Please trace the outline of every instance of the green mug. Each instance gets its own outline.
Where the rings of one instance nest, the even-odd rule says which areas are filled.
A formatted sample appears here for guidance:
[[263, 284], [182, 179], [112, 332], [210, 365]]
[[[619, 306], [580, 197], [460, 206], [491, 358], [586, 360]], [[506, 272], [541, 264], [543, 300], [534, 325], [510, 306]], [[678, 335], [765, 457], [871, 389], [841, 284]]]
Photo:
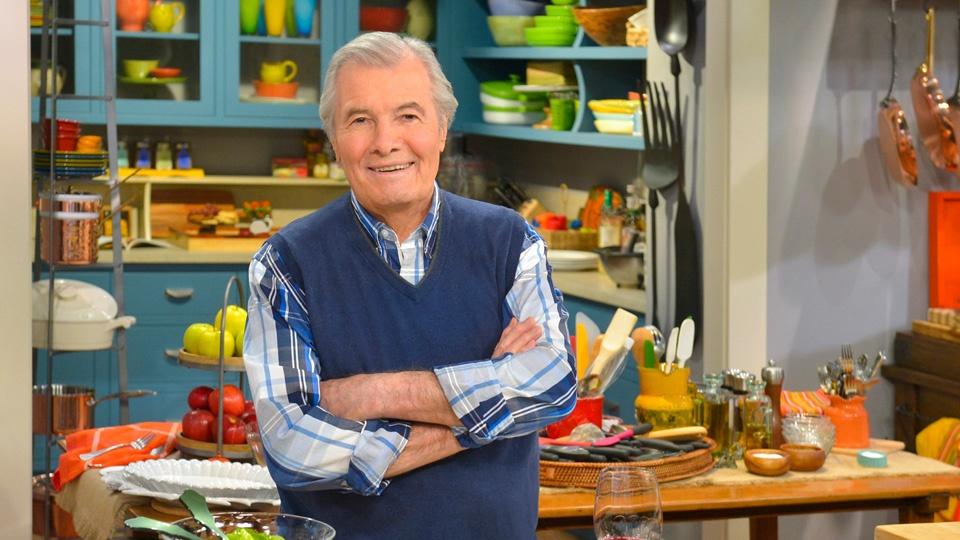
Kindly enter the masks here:
[[145, 79], [149, 77], [150, 71], [159, 66], [159, 60], [130, 59], [130, 60], [123, 60], [124, 71], [128, 77], [136, 79]]
[[269, 62], [262, 62], [260, 72], [261, 82], [272, 83], [290, 82], [296, 77], [298, 69], [296, 63], [291, 60], [285, 60], [285, 61], [273, 63]]

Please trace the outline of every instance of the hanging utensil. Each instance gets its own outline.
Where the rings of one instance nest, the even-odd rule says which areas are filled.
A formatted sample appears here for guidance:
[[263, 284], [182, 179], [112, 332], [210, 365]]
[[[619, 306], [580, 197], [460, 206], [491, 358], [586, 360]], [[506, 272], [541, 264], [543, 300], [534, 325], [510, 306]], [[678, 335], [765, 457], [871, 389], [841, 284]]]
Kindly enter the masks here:
[[922, 141], [935, 166], [951, 172], [957, 171], [960, 164], [960, 158], [954, 125], [949, 117], [949, 107], [934, 74], [933, 57], [935, 38], [935, 18], [933, 6], [926, 9], [927, 39], [925, 61], [918, 67], [911, 84], [911, 93]]
[[[881, 104], [878, 113], [878, 127], [881, 152], [887, 172], [895, 180], [903, 185], [912, 186], [917, 184], [918, 174], [916, 153], [905, 114], [897, 100], [892, 95], [896, 79], [897, 58], [896, 53], [896, 0], [891, 0], [890, 14], [891, 34], [891, 60], [892, 70], [890, 83], [887, 94]], [[958, 77], [958, 90], [960, 90], [960, 77]], [[959, 98], [955, 94], [951, 101]], [[951, 114], [955, 106], [951, 105]]]

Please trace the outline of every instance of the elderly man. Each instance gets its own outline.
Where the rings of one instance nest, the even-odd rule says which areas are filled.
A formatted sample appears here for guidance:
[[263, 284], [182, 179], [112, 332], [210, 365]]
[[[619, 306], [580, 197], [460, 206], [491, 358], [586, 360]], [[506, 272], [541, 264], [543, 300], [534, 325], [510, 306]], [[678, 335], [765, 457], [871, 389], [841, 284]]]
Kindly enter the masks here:
[[350, 193], [278, 232], [255, 255], [249, 269], [251, 295], [244, 353], [269, 466], [280, 492], [283, 511], [325, 520], [346, 539], [521, 539], [535, 536], [538, 495], [538, 429], [569, 414], [575, 402], [575, 376], [561, 295], [553, 286], [542, 240], [514, 211], [441, 192], [434, 180], [457, 102], [430, 48], [420, 41], [387, 33], [368, 33], [351, 41], [332, 56], [320, 102], [320, 116], [351, 187]]

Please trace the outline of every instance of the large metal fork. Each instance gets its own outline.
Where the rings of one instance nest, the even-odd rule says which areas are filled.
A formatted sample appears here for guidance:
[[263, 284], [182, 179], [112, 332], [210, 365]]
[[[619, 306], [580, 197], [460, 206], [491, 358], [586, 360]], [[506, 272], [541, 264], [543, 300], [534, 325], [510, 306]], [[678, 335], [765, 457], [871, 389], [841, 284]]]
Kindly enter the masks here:
[[81, 460], [86, 461], [90, 460], [110, 451], [120, 448], [128, 446], [136, 450], [142, 450], [155, 438], [155, 434], [149, 433], [129, 443], [123, 443], [117, 444], [95, 451], [82, 454], [79, 456]]
[[644, 155], [643, 178], [645, 184], [652, 189], [663, 189], [676, 182], [680, 175], [681, 146], [679, 128], [672, 115], [668, 96], [664, 83], [647, 82], [647, 100], [641, 104], [644, 108], [642, 116], [644, 142], [645, 146]]

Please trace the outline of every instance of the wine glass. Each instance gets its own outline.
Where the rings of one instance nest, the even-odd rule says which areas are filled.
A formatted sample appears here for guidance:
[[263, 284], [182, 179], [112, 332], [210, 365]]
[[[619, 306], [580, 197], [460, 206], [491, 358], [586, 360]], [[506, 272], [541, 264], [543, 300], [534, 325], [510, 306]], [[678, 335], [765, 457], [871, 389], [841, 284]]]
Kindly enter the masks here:
[[600, 473], [596, 489], [593, 523], [597, 540], [660, 540], [662, 532], [662, 513], [659, 487], [655, 472], [647, 468], [620, 466], [611, 466], [603, 469]]

